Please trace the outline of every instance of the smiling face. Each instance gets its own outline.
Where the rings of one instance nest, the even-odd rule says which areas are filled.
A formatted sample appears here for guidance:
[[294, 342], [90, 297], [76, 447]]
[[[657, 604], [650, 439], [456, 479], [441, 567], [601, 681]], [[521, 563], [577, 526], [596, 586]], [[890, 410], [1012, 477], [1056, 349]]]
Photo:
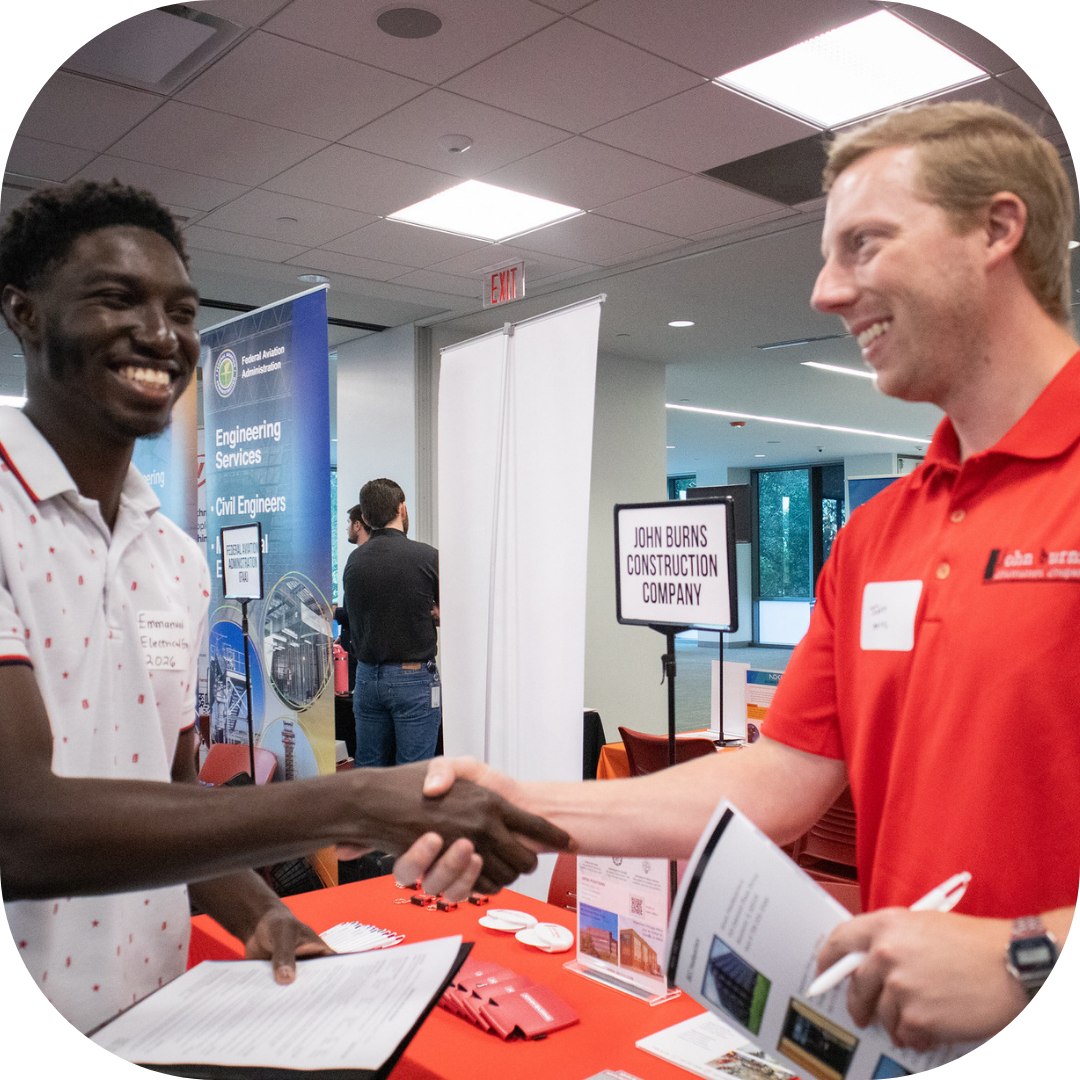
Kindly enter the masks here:
[[978, 227], [959, 235], [945, 211], [922, 196], [917, 187], [917, 151], [910, 146], [878, 150], [859, 159], [840, 174], [829, 193], [822, 243], [825, 264], [819, 275], [810, 302], [819, 310], [839, 315], [860, 346], [864, 360], [877, 374], [879, 390], [888, 395], [913, 401], [929, 401], [945, 407], [952, 394], [976, 373], [986, 350], [986, 231]]
[[25, 322], [21, 333], [27, 365], [28, 414], [66, 421], [75, 429], [114, 444], [130, 445], [136, 438], [160, 432], [167, 428], [172, 407], [191, 381], [199, 355], [199, 336], [194, 324], [199, 300], [177, 251], [159, 234], [137, 226], [109, 226], [79, 236], [64, 259], [26, 291]]

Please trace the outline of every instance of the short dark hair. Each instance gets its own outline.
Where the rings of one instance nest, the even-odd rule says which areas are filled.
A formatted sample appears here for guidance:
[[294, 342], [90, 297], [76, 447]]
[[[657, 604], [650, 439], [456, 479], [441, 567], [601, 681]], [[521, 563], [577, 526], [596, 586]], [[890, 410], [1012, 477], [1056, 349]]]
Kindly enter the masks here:
[[405, 499], [403, 489], [395, 482], [387, 478], [378, 478], [367, 482], [360, 490], [360, 505], [364, 519], [372, 529], [383, 528], [396, 518]]
[[107, 183], [87, 181], [38, 190], [12, 211], [0, 230], [0, 289], [9, 284], [21, 289], [32, 288], [66, 257], [79, 236], [110, 226], [134, 226], [158, 233], [175, 249], [186, 268], [189, 264], [184, 242], [173, 216], [151, 193], [121, 184], [114, 180]]
[[350, 523], [359, 524], [367, 531], [367, 524], [363, 517], [360, 504], [358, 503], [348, 509], [348, 516]]

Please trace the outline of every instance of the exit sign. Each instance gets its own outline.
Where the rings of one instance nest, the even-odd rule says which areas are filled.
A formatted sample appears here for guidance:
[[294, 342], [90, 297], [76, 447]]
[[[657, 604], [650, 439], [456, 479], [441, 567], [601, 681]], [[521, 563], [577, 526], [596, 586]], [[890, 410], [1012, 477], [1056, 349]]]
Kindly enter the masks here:
[[485, 275], [482, 298], [484, 308], [519, 299], [525, 295], [525, 263], [521, 262], [492, 270]]

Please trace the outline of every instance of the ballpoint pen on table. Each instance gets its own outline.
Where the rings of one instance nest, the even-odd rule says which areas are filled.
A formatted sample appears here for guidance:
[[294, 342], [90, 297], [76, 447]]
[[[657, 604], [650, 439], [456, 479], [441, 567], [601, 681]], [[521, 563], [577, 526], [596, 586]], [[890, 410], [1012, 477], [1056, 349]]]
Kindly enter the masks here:
[[[947, 912], [952, 910], [963, 896], [971, 879], [970, 872], [962, 872], [955, 875], [912, 904], [909, 910]], [[866, 958], [866, 952], [857, 951], [847, 954], [815, 978], [808, 988], [805, 996], [810, 999], [831, 989], [857, 968]]]

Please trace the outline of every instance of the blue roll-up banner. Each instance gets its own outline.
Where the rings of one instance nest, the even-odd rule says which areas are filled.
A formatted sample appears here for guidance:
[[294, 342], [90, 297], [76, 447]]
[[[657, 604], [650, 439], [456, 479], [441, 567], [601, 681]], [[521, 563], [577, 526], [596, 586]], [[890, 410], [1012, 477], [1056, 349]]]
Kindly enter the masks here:
[[260, 522], [262, 527], [265, 598], [249, 603], [252, 714], [257, 746], [272, 750], [279, 760], [274, 779], [301, 778], [335, 771], [331, 617], [329, 374], [325, 286], [321, 286], [202, 331], [207, 548], [213, 584], [210, 608], [209, 686], [211, 742], [247, 741], [244, 654], [239, 603], [224, 599], [220, 545], [221, 527]]
[[169, 428], [159, 435], [137, 440], [132, 460], [161, 503], [161, 512], [193, 538], [197, 540], [197, 386], [194, 378], [173, 409]]

